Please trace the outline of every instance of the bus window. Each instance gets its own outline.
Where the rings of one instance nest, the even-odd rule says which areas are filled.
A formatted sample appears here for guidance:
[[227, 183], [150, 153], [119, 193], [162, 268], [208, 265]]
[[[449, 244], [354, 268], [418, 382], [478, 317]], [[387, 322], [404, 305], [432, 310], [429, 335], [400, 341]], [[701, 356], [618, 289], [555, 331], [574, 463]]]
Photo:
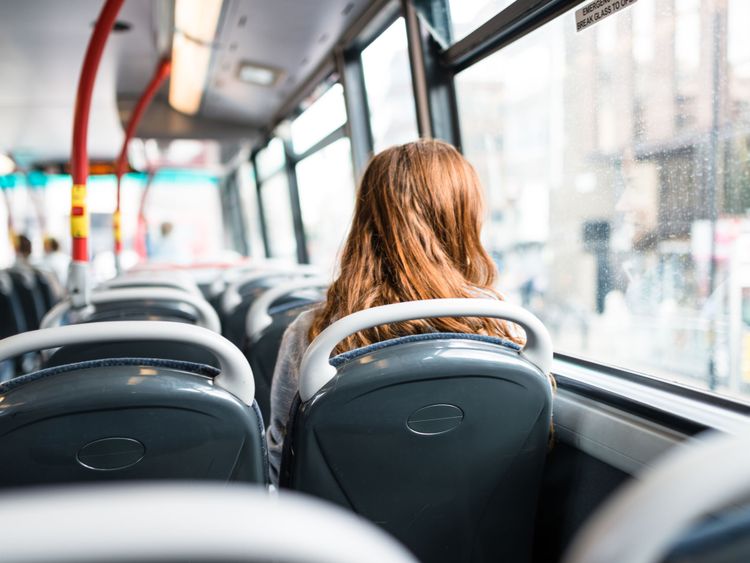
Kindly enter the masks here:
[[245, 162], [240, 165], [237, 170], [237, 180], [240, 197], [243, 209], [245, 222], [247, 226], [247, 230], [248, 246], [250, 250], [250, 255], [254, 257], [261, 257], [265, 256], [263, 241], [263, 235], [260, 220], [257, 186], [254, 169], [251, 163]]
[[267, 231], [269, 248], [271, 257], [296, 261], [297, 255], [294, 228], [291, 212], [291, 205], [288, 180], [283, 168], [272, 176], [261, 182], [260, 197], [264, 215], [267, 219]]
[[198, 171], [161, 170], [156, 174], [149, 192], [145, 212], [149, 227], [150, 255], [154, 258], [164, 261], [183, 263], [190, 262], [209, 261], [219, 256], [224, 246], [222, 238], [222, 214], [219, 193], [218, 179], [211, 174]]
[[362, 60], [375, 153], [389, 146], [415, 140], [418, 136], [408, 55], [405, 24], [403, 18], [399, 18], [371, 43], [362, 53]]
[[342, 85], [336, 82], [298, 117], [291, 122], [291, 135], [294, 152], [298, 154], [302, 154], [327, 135], [346, 123], [347, 118]]
[[275, 258], [290, 259], [296, 261], [297, 256], [295, 235], [288, 181], [284, 165], [286, 159], [283, 141], [275, 136], [255, 157], [257, 179], [260, 183], [260, 203], [266, 222], [266, 234], [268, 238], [268, 246], [271, 256]]
[[354, 205], [354, 184], [349, 138], [342, 138], [311, 155], [298, 163], [296, 169], [301, 209], [307, 240], [309, 257], [312, 263], [328, 269], [333, 268], [335, 260], [348, 230]]
[[257, 172], [258, 178], [262, 181], [271, 176], [284, 166], [285, 159], [283, 143], [278, 137], [274, 137], [264, 149], [260, 150], [256, 156]]
[[738, 278], [750, 262], [746, 248], [750, 206], [750, 44], [741, 22], [748, 22], [750, 5], [743, 0], [692, 0], [676, 3], [657, 0], [644, 0], [577, 34], [572, 10], [457, 75], [456, 84], [464, 151], [477, 169], [486, 188], [489, 219], [485, 234], [486, 243], [501, 270], [500, 287], [543, 317], [560, 352], [730, 394], [750, 396], [750, 381], [742, 378], [744, 323], [730, 323], [730, 303], [743, 300], [744, 282]]
[[513, 3], [516, 0], [414, 0], [415, 7], [426, 20], [438, 40], [446, 47], [451, 44], [459, 41]]

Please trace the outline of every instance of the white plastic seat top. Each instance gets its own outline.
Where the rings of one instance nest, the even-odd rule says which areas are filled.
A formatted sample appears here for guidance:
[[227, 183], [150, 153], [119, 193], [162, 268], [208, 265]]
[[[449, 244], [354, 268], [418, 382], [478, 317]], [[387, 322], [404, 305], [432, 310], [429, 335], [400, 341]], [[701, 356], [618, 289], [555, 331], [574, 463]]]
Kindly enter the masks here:
[[51, 490], [17, 492], [0, 496], [0, 525], [4, 532], [2, 558], [5, 563], [27, 562], [160, 561], [256, 562], [279, 561], [294, 563], [416, 563], [416, 559], [395, 541], [375, 526], [335, 506], [292, 493], [269, 494], [263, 487], [243, 485], [150, 483], [143, 484], [73, 487]]

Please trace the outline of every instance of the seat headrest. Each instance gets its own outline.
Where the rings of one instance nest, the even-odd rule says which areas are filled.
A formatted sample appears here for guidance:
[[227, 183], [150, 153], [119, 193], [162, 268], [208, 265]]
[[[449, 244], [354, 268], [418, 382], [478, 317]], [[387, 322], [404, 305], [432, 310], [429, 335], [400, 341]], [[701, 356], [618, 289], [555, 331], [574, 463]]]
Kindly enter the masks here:
[[505, 347], [514, 351], [518, 351], [522, 348], [517, 344], [511, 341], [497, 337], [477, 334], [465, 333], [443, 332], [435, 332], [433, 333], [428, 333], [404, 336], [371, 344], [367, 346], [348, 351], [332, 357], [329, 361], [331, 365], [337, 368], [349, 361], [360, 357], [375, 351], [406, 343], [445, 340], [467, 340], [488, 343]]
[[29, 383], [50, 377], [66, 373], [85, 369], [120, 366], [139, 366], [163, 368], [185, 371], [208, 377], [215, 377], [221, 373], [219, 369], [208, 365], [184, 361], [148, 358], [108, 358], [104, 359], [84, 361], [47, 368], [15, 378], [0, 384], [0, 395], [13, 389]]

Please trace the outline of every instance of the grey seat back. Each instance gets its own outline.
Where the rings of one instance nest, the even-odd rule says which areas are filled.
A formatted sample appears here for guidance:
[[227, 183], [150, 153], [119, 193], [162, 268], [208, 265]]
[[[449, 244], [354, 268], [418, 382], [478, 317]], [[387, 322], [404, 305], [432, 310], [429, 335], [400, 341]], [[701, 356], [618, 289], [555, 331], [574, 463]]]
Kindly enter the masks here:
[[347, 507], [377, 523], [405, 544], [423, 562], [529, 561], [540, 478], [547, 451], [551, 414], [551, 387], [545, 375], [519, 353], [515, 344], [477, 335], [436, 333], [414, 336], [383, 342], [333, 358], [331, 362], [339, 373], [310, 398], [295, 405], [285, 444], [280, 485], [319, 496]]
[[270, 414], [270, 400], [272, 380], [283, 335], [288, 327], [295, 321], [300, 314], [325, 299], [324, 289], [329, 281], [318, 278], [307, 278], [279, 285], [265, 292], [255, 301], [247, 313], [243, 351], [254, 373], [256, 386], [256, 399], [263, 414], [265, 424], [269, 424]]
[[[241, 279], [227, 288], [222, 296], [219, 311], [223, 329], [222, 334], [237, 346], [243, 347], [246, 337], [246, 317], [254, 302], [264, 293], [275, 286], [311, 275], [311, 271], [303, 269], [299, 270], [291, 270], [260, 272], [251, 273], [245, 280]], [[278, 300], [277, 305], [299, 302], [293, 295], [287, 295]]]
[[21, 304], [12, 279], [9, 273], [5, 271], [0, 271], [0, 339], [22, 332], [26, 330], [26, 321]]
[[44, 311], [47, 312], [62, 298], [64, 291], [54, 274], [48, 271], [36, 269], [34, 271], [35, 279], [41, 295], [44, 306]]
[[[0, 271], [0, 340], [9, 336], [17, 334], [26, 330], [26, 324], [25, 317], [20, 302], [16, 293], [12, 279], [6, 271]], [[20, 361], [7, 360], [0, 363], [0, 382], [13, 377], [22, 367]]]
[[303, 312], [307, 310], [314, 304], [307, 300], [288, 302], [281, 306], [275, 311], [271, 310], [272, 324], [260, 333], [254, 342], [244, 342], [243, 351], [254, 373], [256, 388], [256, 400], [263, 415], [264, 424], [268, 425], [270, 417], [270, 404], [271, 386], [274, 372], [283, 335], [291, 323]]
[[[81, 309], [72, 309], [69, 302], [62, 303], [46, 317], [44, 323], [51, 326], [101, 322], [134, 321], [168, 321], [200, 326], [211, 326], [218, 331], [220, 327], [216, 313], [201, 296], [191, 295], [183, 291], [170, 288], [119, 288], [93, 294], [92, 305]], [[130, 342], [87, 343], [59, 348], [45, 364], [51, 366], [100, 358], [143, 357], [181, 360], [217, 366], [211, 355], [189, 343], [154, 343], [140, 341]]]
[[70, 325], [22, 333], [0, 341], [0, 362], [35, 350], [87, 344], [97, 346], [115, 343], [153, 342], [168, 349], [170, 343], [189, 345], [211, 354], [220, 368], [172, 359], [136, 358], [107, 358], [62, 365], [21, 376], [0, 385], [0, 447], [7, 462], [0, 465], [0, 487], [36, 484], [107, 480], [168, 479], [267, 482], [267, 461], [262, 420], [254, 398], [254, 383], [250, 368], [241, 352], [214, 331], [181, 323], [131, 321]]
[[89, 361], [55, 367], [16, 378], [0, 385], [0, 398], [4, 407], [0, 412], [0, 447], [7, 462], [0, 465], [0, 487], [38, 484], [141, 479], [192, 479], [265, 483], [267, 471], [262, 421], [256, 405], [248, 406], [226, 391], [211, 384], [219, 370], [210, 366], [179, 361], [144, 358], [121, 358]]
[[34, 271], [29, 268], [13, 268], [7, 271], [11, 277], [20, 303], [23, 311], [27, 330], [33, 330], [39, 327], [40, 322], [46, 311], [42, 290], [38, 285]]
[[750, 560], [750, 509], [746, 506], [742, 508], [730, 510], [700, 522], [685, 533], [680, 538], [671, 548], [668, 555], [663, 559], [664, 563], [745, 563]]

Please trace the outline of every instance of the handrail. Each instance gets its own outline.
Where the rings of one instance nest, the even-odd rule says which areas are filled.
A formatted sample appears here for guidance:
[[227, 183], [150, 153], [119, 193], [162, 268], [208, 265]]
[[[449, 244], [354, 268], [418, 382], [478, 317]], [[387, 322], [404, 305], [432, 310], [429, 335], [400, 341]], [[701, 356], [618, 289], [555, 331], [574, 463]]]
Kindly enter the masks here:
[[94, 290], [146, 287], [162, 287], [178, 289], [203, 297], [203, 295], [195, 282], [189, 278], [146, 273], [133, 273], [116, 277], [106, 281], [97, 286]]
[[89, 220], [86, 202], [88, 170], [87, 136], [90, 109], [96, 75], [105, 45], [124, 0], [107, 0], [98, 17], [86, 52], [79, 80], [75, 104], [70, 166], [72, 179], [71, 216], [72, 260], [69, 278], [69, 287], [74, 306], [79, 307], [85, 306], [88, 300], [87, 272]]
[[156, 321], [110, 321], [61, 326], [26, 332], [0, 340], [0, 362], [30, 352], [65, 346], [103, 342], [138, 341], [162, 341], [180, 342], [193, 345], [206, 350], [213, 354], [219, 362], [221, 373], [214, 378], [214, 384], [224, 389], [249, 405], [253, 404], [255, 387], [252, 371], [243, 354], [230, 342], [219, 334], [205, 328], [178, 322]]
[[489, 317], [507, 320], [519, 325], [523, 328], [526, 334], [526, 341], [522, 354], [546, 375], [550, 372], [553, 356], [553, 349], [550, 336], [546, 328], [536, 316], [524, 309], [506, 302], [492, 299], [459, 299], [438, 299], [406, 302], [375, 307], [353, 313], [331, 324], [316, 337], [307, 349], [301, 361], [300, 374], [300, 397], [304, 402], [311, 398], [337, 374], [337, 369], [329, 363], [329, 358], [336, 345], [347, 337], [359, 331], [385, 324], [420, 319], [443, 317]]
[[245, 329], [247, 337], [250, 342], [254, 342], [263, 330], [272, 324], [273, 320], [269, 313], [270, 307], [280, 298], [302, 289], [327, 288], [330, 284], [330, 280], [317, 277], [309, 278], [291, 282], [277, 286], [266, 291], [259, 297], [255, 301], [250, 308], [246, 317]]
[[[243, 264], [236, 264], [223, 269], [212, 282], [209, 291], [211, 297], [215, 297], [222, 293], [233, 281], [240, 277], [253, 272], [270, 271], [274, 269], [285, 268], [290, 268], [294, 265], [275, 259], [253, 259]], [[310, 267], [307, 264], [303, 267]]]
[[127, 162], [127, 152], [128, 146], [146, 110], [160, 87], [169, 75], [171, 71], [171, 61], [166, 58], [159, 61], [152, 78], [137, 103], [130, 117], [126, 130], [121, 150], [115, 166], [116, 180], [116, 207], [113, 217], [114, 243], [114, 250], [117, 268], [120, 272], [119, 258], [122, 248], [121, 209], [121, 181], [124, 174]]
[[[90, 304], [94, 306], [104, 304], [134, 301], [174, 301], [187, 304], [195, 308], [199, 315], [198, 326], [202, 327], [217, 333], [221, 333], [221, 324], [217, 313], [203, 297], [179, 289], [168, 288], [144, 287], [146, 288], [126, 288], [108, 289], [93, 292], [90, 298]], [[49, 328], [58, 326], [64, 316], [71, 308], [71, 299], [66, 299], [55, 305], [41, 321], [41, 328]]]

